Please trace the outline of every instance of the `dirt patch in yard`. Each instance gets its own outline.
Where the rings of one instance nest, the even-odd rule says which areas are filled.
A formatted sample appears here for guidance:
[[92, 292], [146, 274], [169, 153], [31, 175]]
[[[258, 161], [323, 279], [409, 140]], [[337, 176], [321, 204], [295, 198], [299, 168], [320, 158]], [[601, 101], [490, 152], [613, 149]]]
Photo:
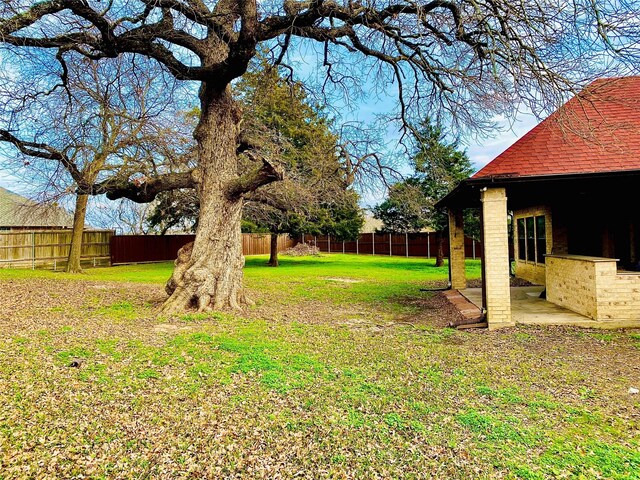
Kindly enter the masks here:
[[[8, 335], [49, 329], [82, 327], [96, 329], [96, 335], [106, 334], [128, 329], [123, 320], [135, 318], [138, 326], [142, 327], [156, 323], [154, 310], [167, 297], [157, 285], [131, 284], [116, 282], [98, 282], [66, 280], [62, 279], [28, 279], [7, 280], [0, 282], [0, 329]], [[108, 318], [108, 321], [99, 321]]]
[[416, 310], [416, 313], [401, 316], [401, 320], [412, 324], [425, 325], [441, 328], [447, 327], [452, 322], [459, 321], [463, 319], [460, 313], [446, 298], [442, 292], [433, 292], [433, 293], [417, 297], [406, 297], [402, 299], [403, 303], [410, 306]]
[[364, 280], [348, 278], [340, 277], [329, 277], [325, 280], [336, 282], [347, 283], [360, 283]]

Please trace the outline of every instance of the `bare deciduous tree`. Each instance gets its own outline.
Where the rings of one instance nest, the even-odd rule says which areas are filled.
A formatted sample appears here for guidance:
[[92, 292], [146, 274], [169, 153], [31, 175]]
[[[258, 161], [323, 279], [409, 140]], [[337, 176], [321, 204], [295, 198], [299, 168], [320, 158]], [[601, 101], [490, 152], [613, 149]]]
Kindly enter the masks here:
[[[254, 144], [239, 137], [242, 115], [231, 93], [231, 82], [243, 74], [260, 44], [273, 47], [273, 63], [285, 63], [289, 50], [311, 43], [318, 45], [328, 84], [349, 90], [354, 84], [372, 82], [398, 89], [399, 115], [403, 119], [414, 106], [448, 113], [460, 124], [482, 126], [495, 112], [504, 113], [519, 99], [534, 110], [557, 103], [576, 80], [583, 80], [621, 62], [638, 60], [638, 7], [627, 2], [580, 0], [568, 3], [551, 0], [513, 2], [508, 0], [364, 0], [257, 1], [253, 0], [114, 0], [105, 3], [98, 0], [0, 0], [0, 42], [13, 49], [46, 50], [63, 65], [56, 70], [64, 74], [64, 57], [72, 51], [94, 60], [130, 53], [156, 59], [177, 79], [199, 81], [200, 118], [194, 134], [197, 145], [195, 169], [184, 173], [159, 175], [139, 183], [101, 185], [91, 193], [109, 192], [111, 198], [126, 197], [139, 202], [150, 201], [162, 190], [196, 186], [202, 212], [192, 253], [182, 256], [171, 283], [172, 294], [163, 307], [166, 312], [180, 311], [195, 304], [199, 309], [238, 307], [247, 301], [242, 290], [243, 259], [240, 244], [240, 226], [243, 196], [283, 177]], [[239, 174], [239, 158], [251, 159], [256, 166], [247, 173]], [[53, 68], [50, 62], [43, 62], [43, 68]]]
[[[130, 56], [97, 63], [77, 55], [64, 68], [64, 88], [54, 89], [43, 95], [34, 95], [28, 76], [32, 69], [24, 65], [16, 67], [21, 79], [11, 79], [1, 75], [0, 99], [21, 103], [21, 107], [6, 113], [0, 124], [0, 141], [13, 145], [17, 155], [7, 162], [10, 167], [17, 160], [22, 166], [22, 173], [34, 186], [54, 197], [73, 193], [75, 200], [72, 239], [66, 268], [67, 272], [81, 272], [81, 250], [89, 193], [96, 182], [103, 180], [106, 175], [111, 183], [121, 176], [128, 180], [135, 174], [140, 178], [150, 170], [154, 172], [170, 169], [170, 162], [182, 154], [179, 129], [173, 127], [178, 123], [168, 110], [172, 103], [172, 85], [163, 84], [162, 90], [153, 82], [158, 70], [152, 63], [145, 72], [136, 72]], [[165, 126], [168, 118], [175, 122], [171, 127]], [[172, 138], [170, 147], [164, 138]]]

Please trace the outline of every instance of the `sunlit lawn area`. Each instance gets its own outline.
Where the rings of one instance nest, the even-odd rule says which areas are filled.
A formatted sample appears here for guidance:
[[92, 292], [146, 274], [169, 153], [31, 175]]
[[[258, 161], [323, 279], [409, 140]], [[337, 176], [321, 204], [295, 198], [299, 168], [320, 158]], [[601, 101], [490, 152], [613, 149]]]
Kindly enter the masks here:
[[[435, 268], [433, 260], [326, 254], [321, 257], [283, 257], [280, 268], [264, 267], [265, 257], [248, 257], [245, 271], [246, 285], [257, 305], [235, 314], [192, 314], [177, 318], [157, 318], [155, 310], [164, 297], [162, 285], [171, 273], [171, 264], [140, 265], [91, 270], [75, 276], [38, 271], [0, 269], [0, 479], [19, 478], [348, 478], [590, 478], [625, 479], [640, 478], [640, 399], [627, 389], [640, 383], [640, 332], [601, 332], [563, 328], [548, 329], [520, 327], [496, 332], [451, 330], [436, 325], [451, 312], [436, 293], [419, 290], [446, 285], [447, 267]], [[479, 278], [479, 262], [469, 261], [467, 277]]]
[[[359, 301], [375, 302], [384, 301], [398, 295], [415, 293], [416, 289], [430, 285], [426, 283], [438, 282], [438, 286], [446, 286], [448, 275], [448, 265], [436, 268], [434, 259], [421, 259], [397, 257], [331, 254], [317, 257], [293, 257], [281, 256], [279, 268], [271, 268], [266, 265], [267, 256], [249, 256], [246, 261], [245, 276], [247, 287], [277, 296], [271, 300], [288, 302], [303, 298], [312, 298], [334, 302], [344, 301], [348, 302]], [[171, 274], [174, 263], [145, 264], [89, 269], [84, 274], [63, 276], [59, 273], [41, 270], [0, 270], [0, 279], [40, 278], [49, 279], [71, 278], [81, 280], [156, 283], [164, 284]], [[480, 261], [468, 260], [467, 265], [467, 278], [472, 279], [480, 278]], [[345, 282], [344, 278], [358, 282]], [[345, 288], [345, 283], [349, 283], [349, 288]]]

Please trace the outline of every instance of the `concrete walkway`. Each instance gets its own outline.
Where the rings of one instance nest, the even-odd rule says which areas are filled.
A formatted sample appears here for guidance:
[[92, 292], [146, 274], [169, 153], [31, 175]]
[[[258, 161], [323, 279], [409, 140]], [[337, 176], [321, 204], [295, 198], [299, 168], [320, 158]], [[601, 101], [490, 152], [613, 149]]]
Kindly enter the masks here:
[[[511, 287], [511, 300], [512, 318], [516, 323], [534, 325], [568, 325], [595, 328], [616, 328], [621, 325], [614, 325], [615, 322], [598, 322], [549, 302], [538, 297], [545, 287], [539, 286], [529, 287]], [[472, 303], [481, 308], [482, 304], [482, 288], [467, 288], [459, 292]]]

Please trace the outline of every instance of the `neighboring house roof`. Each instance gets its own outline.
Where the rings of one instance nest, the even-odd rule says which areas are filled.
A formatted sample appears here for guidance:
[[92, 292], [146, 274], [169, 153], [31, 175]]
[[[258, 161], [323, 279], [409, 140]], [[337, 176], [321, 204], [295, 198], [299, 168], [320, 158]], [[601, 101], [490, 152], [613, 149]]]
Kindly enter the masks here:
[[71, 227], [73, 222], [73, 216], [59, 206], [51, 205], [42, 205], [1, 187], [0, 188], [0, 227], [31, 227], [35, 228], [44, 227]]
[[578, 95], [565, 104], [474, 175], [472, 179], [481, 179], [489, 177], [522, 177], [631, 171], [640, 169], [640, 76], [599, 79], [591, 83]]
[[[364, 218], [364, 224], [360, 232], [361, 234], [370, 233], [376, 233], [383, 229], [384, 225], [382, 221], [375, 218], [373, 216], [371, 213], [365, 213]], [[435, 232], [435, 229], [428, 227], [420, 229], [420, 233], [430, 233]]]
[[364, 224], [361, 230], [361, 233], [373, 233], [377, 231], [383, 227], [383, 222], [375, 218], [369, 213], [365, 213], [364, 218]]

